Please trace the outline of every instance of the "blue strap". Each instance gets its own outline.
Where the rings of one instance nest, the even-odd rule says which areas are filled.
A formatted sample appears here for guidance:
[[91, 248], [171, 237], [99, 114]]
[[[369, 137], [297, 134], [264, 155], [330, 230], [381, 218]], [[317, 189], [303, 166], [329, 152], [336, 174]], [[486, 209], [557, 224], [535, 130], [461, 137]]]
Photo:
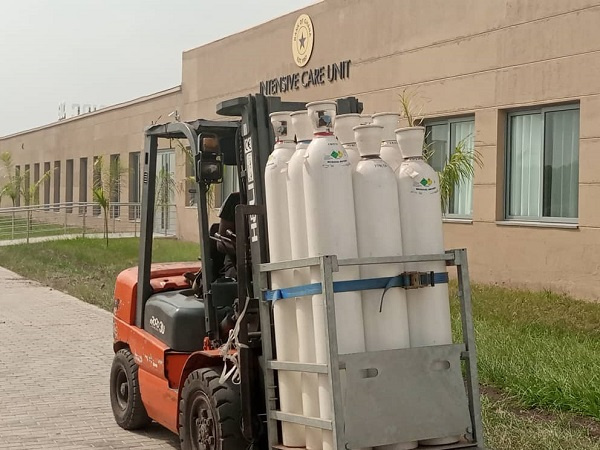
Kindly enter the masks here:
[[[407, 272], [394, 277], [387, 277], [341, 281], [337, 281], [333, 282], [333, 287], [334, 293], [380, 289], [384, 289], [384, 293], [391, 288], [395, 287], [408, 288], [415, 286], [415, 275]], [[320, 282], [292, 287], [272, 290], [267, 290], [264, 297], [266, 301], [273, 301], [281, 299], [300, 297], [311, 295], [317, 295], [322, 293], [322, 286]], [[417, 275], [421, 286], [432, 286], [436, 284], [448, 283], [448, 272], [435, 273], [425, 272], [419, 272]]]

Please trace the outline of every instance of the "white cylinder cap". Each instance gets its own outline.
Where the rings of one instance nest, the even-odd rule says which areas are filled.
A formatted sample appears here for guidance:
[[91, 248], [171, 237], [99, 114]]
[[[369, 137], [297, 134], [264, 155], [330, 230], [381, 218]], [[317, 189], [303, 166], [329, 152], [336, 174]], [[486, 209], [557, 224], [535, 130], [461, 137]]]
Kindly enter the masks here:
[[373, 120], [371, 115], [365, 114], [361, 114], [360, 116], [361, 120], [360, 121], [360, 125], [362, 125], [371, 124]]
[[383, 128], [382, 126], [374, 124], [369, 124], [365, 125], [360, 125], [353, 128], [355, 136], [355, 140], [360, 154], [362, 156], [375, 156], [380, 154]]
[[396, 141], [395, 131], [399, 126], [400, 114], [391, 112], [383, 112], [372, 115], [372, 123], [382, 126], [384, 129], [382, 135], [382, 141]]
[[425, 132], [425, 127], [409, 127], [407, 128], [400, 128], [395, 130], [396, 139], [403, 157], [403, 158], [418, 157], [423, 157], [423, 151]]
[[272, 125], [276, 139], [276, 141], [294, 141], [295, 134], [293, 128], [289, 111], [282, 111], [278, 112], [274, 112], [269, 115]]
[[335, 120], [334, 133], [342, 145], [356, 142], [355, 139], [355, 135], [352, 129], [360, 124], [360, 114], [351, 113], [351, 114], [338, 115]]
[[299, 143], [299, 141], [308, 141], [312, 140], [313, 135], [313, 131], [308, 115], [308, 111], [302, 110], [290, 113], [293, 128], [294, 128], [296, 135], [296, 139]]
[[311, 102], [306, 105], [307, 106], [309, 119], [313, 128], [313, 133], [326, 132], [333, 132], [337, 108], [335, 101], [317, 101], [315, 102]]

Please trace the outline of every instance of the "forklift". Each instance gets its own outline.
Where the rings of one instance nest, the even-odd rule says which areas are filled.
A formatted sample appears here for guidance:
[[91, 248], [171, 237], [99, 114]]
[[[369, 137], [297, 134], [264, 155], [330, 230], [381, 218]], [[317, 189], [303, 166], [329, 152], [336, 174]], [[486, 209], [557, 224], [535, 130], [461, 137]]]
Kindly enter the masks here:
[[[281, 443], [281, 422], [290, 422], [331, 431], [338, 450], [368, 447], [455, 434], [461, 436], [458, 442], [431, 448], [484, 448], [466, 250], [451, 250], [441, 255], [344, 261], [332, 255], [269, 264], [264, 187], [264, 169], [275, 142], [268, 117], [271, 112], [304, 110], [306, 102], [284, 102], [280, 98], [255, 94], [224, 101], [217, 106], [217, 113], [230, 120], [201, 120], [153, 125], [145, 130], [142, 209], [138, 266], [122, 271], [116, 279], [113, 318], [113, 347], [115, 354], [110, 375], [110, 399], [116, 423], [126, 430], [141, 429], [154, 420], [179, 436], [182, 450], [286, 449]], [[463, 342], [451, 345], [345, 355], [337, 353], [333, 294], [338, 291], [332, 275], [342, 265], [376, 264], [438, 260], [457, 268], [461, 305]], [[194, 153], [197, 210], [200, 242], [200, 262], [152, 264], [158, 139], [185, 139]], [[328, 364], [306, 364], [276, 360], [272, 307], [274, 298], [294, 298], [294, 288], [270, 291], [270, 272], [315, 266], [321, 269], [322, 281], [318, 289], [324, 294], [328, 329]], [[281, 412], [277, 392], [277, 372], [284, 370], [325, 374], [332, 388], [332, 418], [324, 419]], [[226, 198], [217, 223], [210, 225], [209, 190], [223, 181], [223, 166], [237, 166], [239, 191]], [[337, 99], [338, 114], [362, 112], [362, 103], [353, 97]], [[449, 361], [449, 369], [433, 373], [429, 367], [438, 360]], [[353, 376], [374, 370], [382, 374], [378, 377]], [[375, 410], [364, 410], [364, 402], [378, 401]], [[406, 383], [407, 389], [393, 389], [390, 384]], [[340, 381], [340, 371], [346, 371], [344, 390]], [[354, 290], [369, 289], [357, 283]]]

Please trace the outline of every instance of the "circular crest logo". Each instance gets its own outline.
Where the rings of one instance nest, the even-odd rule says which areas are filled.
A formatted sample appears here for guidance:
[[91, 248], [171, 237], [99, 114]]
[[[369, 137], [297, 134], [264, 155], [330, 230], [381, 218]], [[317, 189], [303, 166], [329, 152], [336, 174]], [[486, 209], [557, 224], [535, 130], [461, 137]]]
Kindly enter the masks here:
[[292, 52], [296, 65], [303, 68], [309, 61], [312, 53], [314, 42], [314, 31], [312, 22], [309, 16], [305, 14], [298, 17], [293, 30], [292, 41]]

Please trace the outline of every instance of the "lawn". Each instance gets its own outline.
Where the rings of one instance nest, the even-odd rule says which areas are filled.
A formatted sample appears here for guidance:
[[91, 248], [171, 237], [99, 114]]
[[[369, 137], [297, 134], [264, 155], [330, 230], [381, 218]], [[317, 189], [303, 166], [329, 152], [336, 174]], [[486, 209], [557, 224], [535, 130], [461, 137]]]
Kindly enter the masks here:
[[[482, 402], [487, 445], [494, 450], [592, 449], [600, 450], [600, 304], [589, 303], [548, 292], [533, 292], [486, 285], [473, 285], [473, 304], [479, 363], [479, 375], [483, 390]], [[138, 239], [111, 239], [108, 249], [102, 239], [76, 239], [68, 241], [57, 241], [7, 247], [0, 247], [0, 265], [106, 309], [111, 309], [115, 276], [123, 269], [137, 264]], [[198, 245], [170, 239], [157, 239], [154, 243], [154, 261], [188, 261], [197, 259]], [[456, 287], [452, 284], [454, 329], [459, 329]]]
[[[533, 292], [525, 290], [512, 290], [501, 287], [475, 285], [473, 289], [473, 304], [479, 362], [480, 382], [497, 387], [517, 399], [522, 407], [541, 407], [550, 410], [574, 412], [600, 420], [600, 304], [581, 301], [549, 292]], [[456, 297], [454, 301], [455, 323], [458, 319]]]
[[[108, 247], [103, 239], [77, 238], [69, 240], [64, 240], [0, 247], [0, 265], [21, 274], [108, 310], [112, 310], [114, 285], [116, 277], [122, 270], [137, 265], [139, 240], [135, 238], [110, 239]], [[197, 244], [166, 238], [154, 239], [153, 252], [153, 262], [186, 261], [196, 261], [199, 255], [199, 248]]]

